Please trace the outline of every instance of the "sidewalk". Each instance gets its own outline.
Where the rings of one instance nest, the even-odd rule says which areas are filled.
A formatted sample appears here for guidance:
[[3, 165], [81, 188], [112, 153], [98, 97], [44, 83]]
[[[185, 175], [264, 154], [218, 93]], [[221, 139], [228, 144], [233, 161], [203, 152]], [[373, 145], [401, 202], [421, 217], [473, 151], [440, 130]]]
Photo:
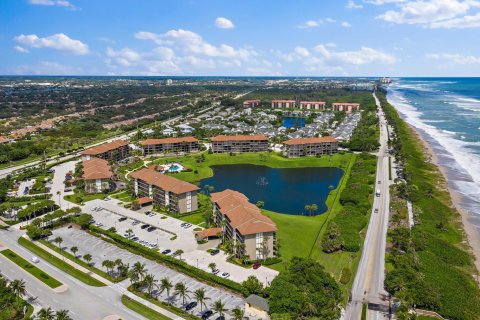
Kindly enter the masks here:
[[[123, 288], [119, 285], [108, 280], [95, 273], [71, 260], [65, 257], [59, 253], [54, 250], [43, 244], [38, 242], [33, 242], [38, 246], [52, 255], [58, 258], [63, 260], [74, 268], [89, 275], [94, 278], [104, 283], [110, 287], [136, 301], [162, 314], [171, 319], [178, 320], [183, 320], [185, 319], [175, 314], [152, 303], [134, 294]], [[30, 241], [25, 235], [23, 237], [27, 238]]]

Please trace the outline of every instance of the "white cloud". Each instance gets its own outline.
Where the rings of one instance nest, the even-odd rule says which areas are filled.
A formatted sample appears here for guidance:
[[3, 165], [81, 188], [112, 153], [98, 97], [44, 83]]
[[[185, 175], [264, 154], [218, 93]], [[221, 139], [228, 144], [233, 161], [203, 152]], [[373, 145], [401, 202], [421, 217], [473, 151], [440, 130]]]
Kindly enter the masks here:
[[28, 35], [22, 34], [14, 38], [16, 42], [24, 46], [27, 46], [33, 48], [49, 48], [78, 55], [84, 55], [89, 53], [89, 49], [87, 45], [78, 40], [72, 39], [63, 33], [59, 33], [47, 37], [41, 38], [34, 34]]
[[417, 0], [413, 1], [401, 2], [398, 9], [394, 10], [389, 10], [375, 18], [397, 24], [416, 24], [431, 28], [468, 28], [480, 26], [480, 13], [471, 12], [480, 8], [480, 1], [474, 0]]
[[[49, 61], [42, 61], [33, 65], [21, 65], [17, 67], [12, 68], [2, 71], [7, 74], [26, 75], [81, 75], [86, 73], [82, 68], [76, 67], [66, 65], [55, 62]], [[88, 74], [92, 74], [90, 71]]]
[[392, 3], [402, 3], [406, 1], [407, 0], [364, 0], [362, 1], [369, 4], [378, 5], [382, 5]]
[[14, 46], [14, 50], [16, 50], [18, 52], [25, 53], [29, 53], [29, 50], [26, 49], [20, 46]]
[[355, 3], [353, 0], [349, 0], [346, 5], [345, 7], [348, 9], [362, 9], [363, 7], [363, 5]]
[[149, 40], [159, 45], [164, 45], [179, 48], [190, 54], [195, 54], [213, 57], [228, 58], [246, 60], [257, 55], [257, 54], [254, 50], [241, 48], [235, 48], [226, 44], [221, 44], [217, 46], [211, 44], [207, 42], [198, 34], [191, 31], [180, 29], [174, 29], [162, 34], [157, 34], [150, 32], [137, 32], [134, 36], [138, 39], [145, 40]]
[[29, 0], [29, 3], [35, 5], [53, 6], [57, 6], [64, 7], [71, 9], [76, 9], [76, 7], [68, 1], [64, 0]]
[[331, 23], [335, 23], [337, 21], [331, 18], [324, 18], [326, 19], [312, 20], [308, 20], [297, 26], [298, 28], [303, 29], [315, 28], [318, 27], [323, 24]]
[[467, 55], [456, 54], [444, 53], [428, 53], [430, 54], [426, 54], [426, 58], [436, 60], [442, 60], [453, 65], [463, 65], [480, 64], [480, 58], [479, 56]]
[[349, 22], [345, 22], [345, 21], [341, 23], [341, 26], [345, 28], [347, 28], [351, 27], [351, 24]]
[[233, 23], [230, 20], [223, 17], [217, 17], [215, 21], [215, 26], [219, 28], [226, 29], [230, 29], [235, 27]]
[[346, 64], [351, 65], [362, 65], [374, 63], [385, 64], [392, 64], [396, 62], [396, 58], [392, 55], [383, 52], [378, 50], [363, 46], [359, 50], [355, 51], [335, 51], [329, 50], [325, 45], [321, 44], [315, 47], [315, 51], [319, 53], [321, 59], [324, 63], [342, 66]]

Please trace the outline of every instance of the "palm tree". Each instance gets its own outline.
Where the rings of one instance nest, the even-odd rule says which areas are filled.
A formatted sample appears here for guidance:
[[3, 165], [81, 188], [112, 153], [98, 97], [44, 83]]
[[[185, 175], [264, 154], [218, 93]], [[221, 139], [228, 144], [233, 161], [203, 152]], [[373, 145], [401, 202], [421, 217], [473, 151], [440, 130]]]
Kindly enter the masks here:
[[210, 268], [212, 272], [216, 269], [216, 264], [214, 262], [210, 262], [212, 263], [209, 263], [208, 268]]
[[129, 239], [133, 234], [133, 230], [129, 228], [129, 230], [128, 228], [125, 232], [127, 235]]
[[237, 307], [232, 310], [234, 318], [234, 320], [242, 320], [244, 316], [245, 312], [244, 309], [242, 309], [238, 307]]
[[173, 285], [170, 280], [166, 277], [165, 277], [161, 279], [160, 284], [160, 290], [161, 294], [165, 289], [167, 292], [167, 300], [170, 295], [170, 290], [172, 289]]
[[22, 279], [18, 280], [13, 280], [10, 284], [9, 286], [10, 288], [13, 292], [15, 296], [17, 303], [18, 307], [20, 307], [20, 301], [21, 296], [26, 294], [25, 283], [26, 282]]
[[304, 207], [307, 212], [310, 213], [311, 209], [311, 206], [309, 205], [305, 205], [305, 207]]
[[189, 298], [189, 294], [188, 296], [189, 291], [186, 286], [185, 283], [181, 282], [178, 282], [175, 286], [175, 295], [181, 296], [183, 305], [185, 305], [185, 298]]
[[178, 255], [180, 260], [182, 260], [181, 257], [181, 255], [185, 252], [183, 250], [179, 249], [175, 251], [175, 255]]
[[222, 299], [218, 299], [218, 300], [214, 302], [213, 310], [217, 313], [219, 313], [220, 317], [223, 317], [224, 312], [227, 311], [228, 311], [225, 307], [224, 303], [220, 300]]
[[83, 258], [87, 263], [89, 266], [91, 261], [92, 261], [92, 257], [91, 254], [88, 254], [88, 253], [84, 255]]
[[148, 295], [151, 295], [151, 293], [157, 281], [152, 274], [147, 274], [144, 279], [144, 283], [147, 287], [147, 288]]
[[316, 204], [312, 204], [311, 207], [312, 212], [313, 210], [313, 214], [315, 214], [315, 213], [318, 209], [318, 205]]
[[136, 285], [139, 280], [139, 275], [137, 271], [132, 268], [129, 272], [128, 274], [129, 276], [129, 278], [131, 285], [137, 286]]
[[207, 297], [206, 297], [204, 288], [198, 288], [194, 293], [194, 298], [200, 306], [201, 310], [202, 313], [203, 309], [203, 306], [207, 307], [206, 306], [205, 300], [211, 299]]
[[53, 242], [58, 244], [59, 248], [61, 248], [60, 246], [63, 241], [62, 237], [58, 236], [53, 240]]
[[54, 320], [54, 314], [53, 310], [49, 307], [46, 309], [42, 308], [37, 314], [40, 320]]
[[74, 246], [73, 245], [70, 249], [74, 255], [75, 259], [76, 258], [76, 254], [78, 251], [78, 247]]
[[145, 274], [146, 274], [147, 270], [145, 267], [145, 264], [139, 263], [141, 262], [137, 262], [133, 265], [132, 269], [138, 274], [138, 278], [139, 277], [141, 282], [143, 282]]
[[61, 205], [61, 201], [60, 198], [61, 200], [60, 194], [61, 196], [61, 192], [59, 191], [57, 191], [56, 194], [58, 195], [59, 205], [60, 207]]
[[56, 320], [72, 320], [72, 319], [68, 314], [68, 310], [60, 310], [56, 312]]
[[263, 238], [262, 245], [262, 249], [263, 259], [265, 260], [267, 258], [269, 250], [268, 246], [269, 240], [269, 236], [264, 236]]
[[102, 263], [102, 267], [105, 267], [107, 270], [107, 272], [109, 275], [112, 271], [113, 273], [113, 268], [115, 265], [113, 261], [109, 260], [104, 260]]

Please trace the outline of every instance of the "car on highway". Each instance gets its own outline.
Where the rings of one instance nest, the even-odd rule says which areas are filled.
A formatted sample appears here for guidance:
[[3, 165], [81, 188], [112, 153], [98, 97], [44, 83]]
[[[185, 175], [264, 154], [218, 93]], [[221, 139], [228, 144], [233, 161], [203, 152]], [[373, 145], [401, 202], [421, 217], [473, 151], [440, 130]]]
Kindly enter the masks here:
[[209, 310], [206, 310], [201, 316], [202, 319], [204, 320], [209, 318], [213, 315], [213, 311]]
[[33, 256], [31, 259], [32, 262], [35, 263], [39, 263], [40, 261], [37, 257]]
[[378, 213], [379, 209], [378, 211], [378, 208], [375, 208], [374, 211], [376, 213]]
[[256, 262], [253, 266], [253, 269], [256, 270], [261, 267], [261, 263], [260, 262]]
[[185, 308], [188, 311], [196, 307], [197, 306], [197, 302], [193, 301], [189, 303], [188, 303]]

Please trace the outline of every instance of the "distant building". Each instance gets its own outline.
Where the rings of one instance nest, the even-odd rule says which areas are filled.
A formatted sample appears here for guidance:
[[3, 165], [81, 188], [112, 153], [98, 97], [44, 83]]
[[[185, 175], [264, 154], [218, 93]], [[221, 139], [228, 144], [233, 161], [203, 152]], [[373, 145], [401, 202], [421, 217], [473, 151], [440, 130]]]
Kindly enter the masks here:
[[85, 191], [88, 193], [99, 193], [112, 188], [112, 178], [113, 174], [107, 160], [102, 159], [93, 157], [92, 159], [82, 161], [83, 173], [82, 177], [85, 182]]
[[0, 136], [0, 144], [6, 144], [10, 143], [10, 139], [9, 138], [4, 136]]
[[291, 139], [283, 142], [283, 155], [289, 158], [295, 158], [297, 157], [312, 156], [330, 154], [335, 154], [338, 150], [338, 141], [334, 138], [330, 136], [323, 137], [301, 138]]
[[160, 139], [147, 139], [140, 142], [144, 155], [160, 154], [177, 153], [186, 153], [197, 152], [199, 149], [199, 143], [197, 139], [191, 136], [189, 137], [168, 138]]
[[177, 126], [176, 126], [180, 131], [183, 134], [192, 134], [195, 130], [194, 128], [186, 124], [181, 124]]
[[296, 106], [296, 101], [294, 100], [272, 100], [271, 103], [272, 109], [282, 109], [295, 108]]
[[354, 111], [359, 111], [360, 107], [360, 104], [358, 103], [333, 103], [332, 105], [332, 109], [335, 111], [343, 111], [347, 113], [356, 112]]
[[262, 101], [257, 99], [255, 100], [245, 100], [243, 103], [243, 107], [250, 108], [252, 108], [260, 106], [261, 102]]
[[220, 135], [211, 138], [212, 146], [212, 151], [215, 153], [221, 153], [232, 152], [236, 153], [251, 152], [263, 152], [268, 151], [268, 137], [261, 135], [241, 135], [231, 136]]
[[315, 101], [301, 101], [299, 107], [300, 109], [309, 110], [325, 110], [326, 104], [326, 102], [319, 101], [313, 102]]
[[137, 197], [148, 197], [152, 199], [154, 204], [164, 207], [169, 207], [173, 212], [180, 213], [184, 213], [194, 211], [198, 209], [198, 202], [197, 193], [199, 189], [198, 187], [190, 183], [165, 175], [154, 170], [145, 168], [131, 174], [131, 176], [134, 180], [134, 191]]
[[129, 151], [128, 142], [124, 140], [115, 140], [110, 142], [99, 145], [83, 151], [81, 152], [82, 160], [89, 160], [94, 157], [102, 159], [109, 161], [119, 161], [129, 156]]
[[171, 79], [167, 79], [166, 81], [166, 85], [172, 85], [173, 84], [173, 80]]
[[390, 78], [386, 77], [384, 77], [380, 79], [380, 83], [383, 84], [390, 84], [392, 82]]
[[276, 238], [276, 224], [269, 218], [263, 215], [257, 206], [249, 202], [248, 198], [242, 193], [228, 189], [221, 192], [213, 193], [211, 198], [215, 224], [222, 229], [224, 236], [228, 239], [232, 241], [237, 255], [247, 254], [251, 260], [265, 259], [275, 256]]
[[163, 130], [162, 133], [164, 135], [169, 135], [167, 136], [174, 135], [176, 134], [176, 131], [171, 128], [167, 128]]

